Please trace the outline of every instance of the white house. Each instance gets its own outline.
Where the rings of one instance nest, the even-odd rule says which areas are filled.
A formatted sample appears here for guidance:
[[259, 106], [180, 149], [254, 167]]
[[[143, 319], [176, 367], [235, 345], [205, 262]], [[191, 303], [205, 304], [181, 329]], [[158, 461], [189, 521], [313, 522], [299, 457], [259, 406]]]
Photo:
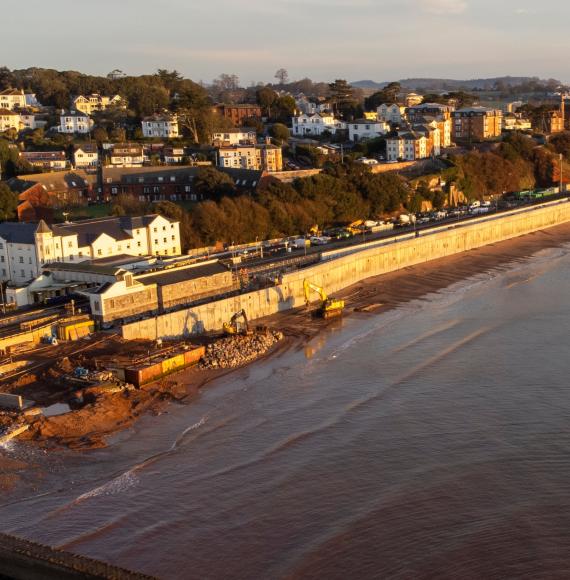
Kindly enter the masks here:
[[414, 161], [429, 157], [429, 139], [425, 135], [410, 131], [408, 132], [403, 132], [396, 137], [388, 138], [386, 142], [387, 156], [387, 161]]
[[366, 140], [373, 139], [386, 134], [390, 130], [389, 125], [385, 122], [366, 120], [368, 119], [361, 119], [347, 123], [349, 134], [349, 140], [355, 142]]
[[58, 128], [58, 132], [68, 134], [87, 134], [92, 130], [94, 123], [87, 114], [77, 111], [64, 111], [60, 116], [60, 124]]
[[326, 132], [334, 134], [339, 130], [346, 129], [346, 123], [335, 119], [332, 113], [324, 113], [307, 114], [303, 114], [292, 118], [292, 134], [295, 136], [319, 136]]
[[11, 129], [15, 129], [19, 132], [21, 122], [19, 113], [11, 110], [0, 108], [0, 133]]
[[73, 156], [73, 160], [75, 168], [93, 168], [97, 166], [98, 162], [98, 147], [94, 144], [89, 143], [81, 145], [75, 146]]
[[144, 162], [144, 150], [142, 146], [137, 144], [130, 144], [117, 144], [112, 147], [109, 158], [111, 167], [141, 167]]
[[4, 90], [0, 91], [0, 109], [12, 110], [26, 107], [26, 97], [23, 90], [9, 88]]
[[175, 138], [179, 136], [178, 120], [177, 116], [166, 113], [162, 114], [157, 114], [147, 117], [142, 120], [142, 126], [143, 136], [146, 138], [151, 138], [155, 137], [162, 138]]
[[240, 145], [244, 145], [248, 144], [252, 145], [257, 143], [257, 137], [255, 129], [247, 128], [232, 128], [222, 131], [217, 131], [212, 134], [212, 145], [216, 147]]
[[381, 104], [377, 109], [377, 116], [379, 121], [390, 123], [401, 124], [404, 118], [405, 107], [401, 105], [397, 104]]
[[155, 214], [138, 217], [109, 217], [58, 224], [48, 226], [43, 220], [38, 223], [8, 222], [0, 223], [0, 279], [16, 285], [22, 285], [39, 276], [44, 265], [55, 262], [76, 263], [91, 259], [123, 255], [136, 256], [176, 256], [181, 254], [181, 246], [179, 222]]

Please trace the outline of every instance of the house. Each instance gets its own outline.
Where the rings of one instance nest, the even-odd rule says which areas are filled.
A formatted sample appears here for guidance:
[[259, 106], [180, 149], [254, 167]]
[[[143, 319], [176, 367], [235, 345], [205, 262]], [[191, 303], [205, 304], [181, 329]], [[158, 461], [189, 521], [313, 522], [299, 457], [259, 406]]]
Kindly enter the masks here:
[[45, 128], [47, 125], [47, 120], [39, 116], [29, 108], [24, 109], [20, 109], [18, 112], [20, 116], [20, 128], [23, 130], [27, 129], [32, 130], [39, 128]]
[[333, 114], [328, 112], [322, 112], [324, 113], [304, 114], [292, 118], [292, 134], [295, 136], [320, 136], [326, 133], [334, 134], [339, 130], [346, 129], [346, 125], [343, 121], [336, 120]]
[[270, 172], [282, 171], [283, 167], [282, 154], [281, 148], [270, 144], [259, 145], [220, 147], [217, 152], [218, 166], [225, 168], [239, 168], [253, 170], [262, 170]]
[[217, 131], [212, 134], [212, 145], [216, 147], [224, 147], [238, 145], [255, 144], [257, 141], [257, 135], [255, 129], [249, 128], [233, 128], [222, 131]]
[[385, 135], [390, 130], [389, 126], [386, 122], [374, 121], [370, 121], [366, 119], [360, 119], [347, 123], [349, 134], [349, 140], [355, 142], [372, 139]]
[[97, 167], [99, 156], [97, 144], [92, 143], [88, 143], [86, 144], [74, 146], [73, 159], [74, 167], [78, 169], [89, 168], [93, 168]]
[[143, 136], [146, 138], [156, 138], [154, 137], [169, 139], [175, 138], [179, 136], [178, 119], [176, 115], [165, 113], [145, 117], [142, 121], [142, 126]]
[[423, 96], [417, 94], [413, 92], [409, 92], [411, 93], [406, 94], [404, 98], [405, 105], [406, 107], [410, 107], [421, 104], [424, 101]]
[[126, 143], [124, 144], [117, 144], [112, 147], [110, 152], [109, 159], [110, 165], [116, 167], [142, 167], [144, 160], [144, 153], [142, 145]]
[[26, 97], [24, 91], [19, 89], [8, 88], [0, 91], [0, 109], [6, 109], [11, 111], [26, 107]]
[[[131, 195], [142, 201], [148, 202], [165, 200], [174, 201], [200, 201], [205, 198], [194, 189], [193, 181], [203, 168], [186, 166], [179, 167], [171, 167], [104, 168], [102, 192], [93, 200], [108, 201], [120, 193]], [[239, 194], [247, 193], [254, 194], [264, 175], [262, 170], [253, 170], [225, 168], [218, 169], [230, 176]]]
[[185, 151], [184, 147], [166, 146], [168, 147], [164, 147], [162, 153], [164, 162], [167, 164], [178, 164], [182, 163], [185, 158]]
[[60, 124], [58, 128], [58, 132], [66, 134], [87, 134], [92, 130], [94, 123], [86, 114], [79, 111], [71, 110], [73, 111], [63, 111], [60, 117]]
[[299, 95], [295, 101], [297, 110], [304, 114], [310, 114], [321, 113], [332, 110], [333, 107], [331, 103], [325, 100], [316, 100], [308, 98], [304, 95]]
[[68, 162], [66, 154], [64, 151], [29, 151], [19, 153], [20, 158], [37, 168], [55, 171], [64, 170], [68, 167]]
[[468, 107], [451, 112], [453, 127], [453, 138], [458, 141], [482, 141], [500, 136], [502, 129], [502, 111], [483, 107]]
[[21, 122], [19, 113], [5, 108], [0, 108], [0, 133], [6, 131], [13, 129], [19, 131], [21, 127]]
[[[558, 133], [564, 131], [565, 127], [565, 118], [563, 112], [559, 110], [554, 110], [556, 111], [551, 111], [546, 114], [545, 122], [546, 124], [546, 133], [551, 134]], [[1, 124], [1, 117], [0, 122]]]
[[8, 180], [7, 183], [11, 190], [18, 195], [19, 203], [17, 210], [19, 221], [37, 221], [41, 219], [51, 219], [53, 208], [62, 207], [68, 205], [82, 205], [87, 203], [96, 180], [96, 176], [88, 174], [81, 170], [75, 171], [63, 171], [26, 175]]
[[71, 108], [81, 112], [88, 116], [97, 111], [102, 111], [110, 107], [124, 107], [126, 106], [124, 101], [120, 95], [115, 95], [111, 97], [95, 93], [86, 96], [80, 95], [73, 98], [71, 104]]
[[377, 117], [379, 121], [396, 124], [400, 124], [402, 123], [405, 111], [405, 107], [396, 103], [390, 104], [385, 103], [380, 105], [377, 109]]
[[220, 115], [225, 118], [230, 119], [234, 125], [238, 126], [241, 125], [244, 119], [257, 119], [261, 120], [262, 116], [261, 108], [259, 105], [249, 104], [220, 104], [213, 107], [213, 112]]
[[49, 226], [42, 220], [38, 223], [0, 223], [0, 278], [4, 281], [9, 281], [16, 285], [21, 285], [39, 276], [43, 267], [48, 264], [58, 262], [77, 264], [90, 259], [123, 255], [132, 256], [176, 256], [181, 254], [179, 222], [155, 214], [138, 217], [110, 217], [55, 224]]

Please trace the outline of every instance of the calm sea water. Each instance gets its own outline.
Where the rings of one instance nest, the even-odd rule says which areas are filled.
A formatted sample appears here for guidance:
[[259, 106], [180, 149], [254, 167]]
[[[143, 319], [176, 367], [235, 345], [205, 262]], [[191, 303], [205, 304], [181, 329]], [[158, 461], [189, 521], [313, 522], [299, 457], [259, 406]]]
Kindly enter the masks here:
[[118, 436], [108, 449], [84, 453], [42, 454], [22, 444], [12, 444], [7, 453], [34, 462], [41, 477], [0, 500], [0, 529], [168, 579], [269, 578], [567, 578], [570, 574], [570, 246], [546, 251], [502, 270], [482, 275], [383, 315], [355, 315], [342, 321], [308, 345], [240, 371], [209, 388], [191, 405], [171, 405], [161, 417], [145, 417], [135, 428]]

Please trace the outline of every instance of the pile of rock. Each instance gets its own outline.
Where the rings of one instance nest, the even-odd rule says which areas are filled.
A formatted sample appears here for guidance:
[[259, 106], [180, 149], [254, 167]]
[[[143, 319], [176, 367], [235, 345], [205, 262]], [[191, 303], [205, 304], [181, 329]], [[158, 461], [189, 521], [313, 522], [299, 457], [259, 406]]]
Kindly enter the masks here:
[[206, 352], [199, 365], [203, 369], [225, 369], [238, 367], [253, 361], [263, 355], [269, 350], [278, 342], [283, 339], [283, 333], [276, 331], [268, 331], [263, 333], [258, 333], [248, 336], [240, 335], [224, 338], [210, 344], [206, 348]]

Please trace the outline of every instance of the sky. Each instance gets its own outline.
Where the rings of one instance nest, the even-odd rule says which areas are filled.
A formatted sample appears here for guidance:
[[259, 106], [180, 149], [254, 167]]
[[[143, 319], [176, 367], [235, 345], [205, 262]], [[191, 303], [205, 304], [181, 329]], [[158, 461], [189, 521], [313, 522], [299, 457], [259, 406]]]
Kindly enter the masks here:
[[158, 68], [176, 69], [188, 78], [208, 83], [222, 73], [237, 74], [243, 85], [260, 82], [273, 82], [276, 69], [285, 68], [292, 80], [308, 77], [316, 81], [330, 81], [335, 79], [388, 81], [412, 77], [430, 77], [464, 79], [500, 76], [536, 76], [570, 81], [567, 55], [570, 48], [570, 36], [566, 30], [570, 15], [570, 2], [566, 0], [377, 0], [97, 0], [28, 0], [2, 11], [0, 27], [0, 65], [15, 69], [34, 66], [104, 75], [116, 68], [130, 74], [152, 73]]

